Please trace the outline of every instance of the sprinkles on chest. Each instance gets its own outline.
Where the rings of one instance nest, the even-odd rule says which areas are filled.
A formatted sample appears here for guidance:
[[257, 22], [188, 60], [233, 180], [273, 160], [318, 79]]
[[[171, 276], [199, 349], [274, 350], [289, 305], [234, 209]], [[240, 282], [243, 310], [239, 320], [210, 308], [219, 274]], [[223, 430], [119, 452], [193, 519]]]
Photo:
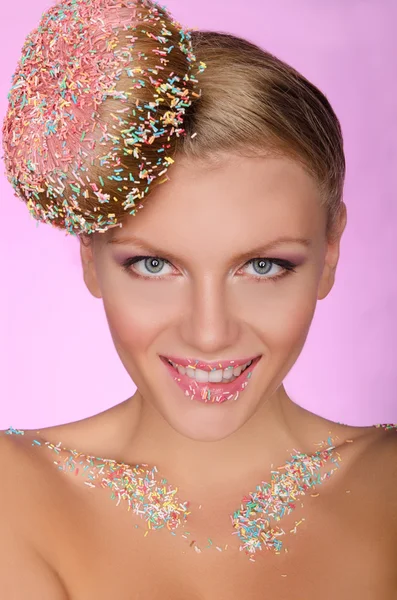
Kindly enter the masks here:
[[[317, 497], [316, 487], [331, 477], [339, 467], [341, 459], [333, 444], [333, 440], [330, 436], [326, 441], [319, 444], [320, 449], [311, 455], [296, 451], [284, 465], [271, 472], [270, 482], [262, 481], [255, 490], [242, 499], [240, 507], [230, 517], [233, 529], [232, 535], [237, 535], [240, 541], [239, 550], [245, 552], [251, 562], [255, 562], [254, 556], [261, 550], [271, 550], [278, 554], [283, 550], [288, 552], [279, 538], [287, 533], [276, 524], [295, 509], [300, 498], [313, 491], [311, 497]], [[190, 502], [180, 502], [177, 496], [178, 489], [170, 485], [166, 479], [157, 476], [158, 470], [145, 464], [132, 466], [112, 460], [89, 456], [47, 441], [43, 443], [34, 438], [32, 446], [45, 446], [63, 459], [53, 461], [61, 471], [83, 472], [85, 479], [84, 483], [89, 487], [101, 487], [110, 489], [112, 499], [117, 501], [118, 506], [123, 499], [127, 501], [129, 510], [138, 515], [146, 522], [145, 538], [150, 531], [165, 528], [174, 536], [178, 528], [183, 528], [191, 512]], [[182, 536], [197, 553], [203, 552], [194, 540], [189, 540], [190, 532], [184, 529]], [[214, 548], [220, 552], [227, 550], [229, 543], [223, 548], [208, 538], [208, 544], [205, 549]], [[24, 431], [9, 427], [5, 432], [9, 435], [24, 435]], [[397, 430], [397, 425], [385, 424], [376, 426], [388, 430]], [[296, 533], [297, 527], [306, 520], [302, 517], [289, 532]], [[323, 467], [330, 463], [332, 467], [322, 473]]]
[[[261, 550], [271, 550], [280, 555], [284, 543], [279, 538], [287, 532], [275, 524], [295, 509], [300, 498], [330, 478], [339, 466], [341, 459], [333, 444], [333, 440], [330, 436], [327, 441], [317, 444], [321, 447], [328, 446], [310, 455], [295, 451], [290, 460], [276, 470], [271, 470], [271, 478], [269, 482], [262, 481], [255, 490], [243, 498], [240, 506], [230, 517], [232, 526], [240, 541], [239, 550], [244, 551], [251, 561], [255, 562], [254, 556]], [[85, 455], [74, 450], [63, 448], [60, 443], [55, 445], [47, 441], [43, 443], [36, 439], [31, 444], [39, 446], [44, 445], [62, 459], [53, 461], [61, 471], [83, 472], [86, 486], [108, 488], [112, 498], [117, 501], [118, 506], [122, 500], [127, 501], [129, 510], [142, 518], [146, 523], [145, 537], [152, 530], [166, 528], [174, 536], [178, 528], [182, 529], [192, 511], [189, 501], [180, 501], [177, 495], [178, 489], [170, 485], [166, 479], [159, 477], [157, 468], [143, 464], [132, 466], [112, 460]], [[203, 551], [194, 540], [189, 540], [190, 532], [184, 530], [182, 535], [199, 554]], [[229, 547], [228, 543], [224, 549], [208, 537], [208, 544], [205, 548], [214, 548], [221, 552]], [[5, 432], [10, 435], [24, 435], [24, 431], [10, 428]], [[386, 429], [397, 429], [397, 424], [374, 425]], [[321, 470], [329, 462], [335, 467], [321, 475]], [[296, 533], [298, 526], [306, 519], [302, 518], [289, 533]], [[311, 497], [317, 497], [319, 493], [312, 493]]]

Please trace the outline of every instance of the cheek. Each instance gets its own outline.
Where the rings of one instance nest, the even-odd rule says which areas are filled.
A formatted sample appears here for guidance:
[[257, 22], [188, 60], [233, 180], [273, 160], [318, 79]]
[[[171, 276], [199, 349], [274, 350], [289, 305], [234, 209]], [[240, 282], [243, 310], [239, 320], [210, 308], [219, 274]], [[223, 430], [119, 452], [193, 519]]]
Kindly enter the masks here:
[[114, 341], [118, 347], [128, 348], [131, 351], [138, 350], [149, 345], [151, 341], [158, 333], [159, 328], [161, 324], [157, 314], [147, 307], [138, 306], [132, 301], [129, 303], [125, 303], [119, 299], [118, 303], [107, 303], [104, 298], [104, 307], [109, 327]]
[[162, 331], [168, 327], [175, 317], [175, 310], [178, 305], [178, 298], [176, 294], [166, 290], [167, 286], [162, 283], [161, 288], [151, 281], [143, 283], [121, 279], [113, 281], [113, 285], [108, 287], [103, 294], [103, 302], [108, 323], [113, 339], [117, 347], [126, 349], [130, 354], [147, 348]]
[[314, 314], [316, 303], [316, 297], [310, 298], [306, 294], [305, 297], [291, 305], [285, 314], [276, 315], [274, 322], [274, 326], [277, 330], [274, 335], [276, 340], [284, 347], [290, 349], [297, 346], [302, 346], [307, 336]]
[[295, 282], [285, 282], [257, 284], [257, 290], [250, 290], [245, 302], [240, 297], [240, 314], [245, 314], [245, 321], [249, 323], [256, 333], [264, 342], [267, 347], [275, 353], [289, 351], [296, 346], [301, 346], [306, 338], [314, 315], [317, 299], [317, 287], [314, 282], [296, 278]]

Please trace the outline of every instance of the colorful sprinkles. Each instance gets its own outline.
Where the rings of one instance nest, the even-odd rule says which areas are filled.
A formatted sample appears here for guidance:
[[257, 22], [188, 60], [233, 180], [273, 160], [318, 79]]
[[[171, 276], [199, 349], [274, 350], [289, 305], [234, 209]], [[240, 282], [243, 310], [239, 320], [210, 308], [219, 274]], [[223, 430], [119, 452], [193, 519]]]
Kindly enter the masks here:
[[[331, 477], [338, 467], [341, 459], [333, 444], [334, 440], [330, 436], [327, 441], [319, 442], [320, 449], [311, 455], [295, 451], [290, 460], [276, 470], [272, 470], [270, 482], [262, 482], [255, 491], [243, 498], [240, 508], [230, 515], [232, 525], [235, 530], [232, 534], [238, 536], [240, 543], [239, 550], [245, 552], [251, 562], [255, 562], [255, 554], [263, 549], [272, 550], [279, 555], [283, 547], [283, 542], [278, 538], [286, 533], [283, 529], [271, 523], [280, 521], [295, 509], [299, 499]], [[83, 472], [85, 477], [84, 483], [89, 487], [102, 487], [111, 490], [111, 498], [117, 501], [118, 506], [122, 500], [127, 500], [128, 508], [146, 522], [145, 538], [150, 531], [167, 528], [173, 536], [178, 528], [183, 528], [191, 511], [189, 502], [181, 502], [177, 496], [178, 489], [168, 484], [166, 479], [158, 477], [157, 467], [150, 468], [145, 464], [132, 466], [112, 460], [90, 456], [62, 447], [60, 443], [55, 445], [47, 441], [43, 444], [35, 439], [31, 444], [35, 446], [45, 445], [63, 459], [54, 461], [61, 471]], [[190, 540], [191, 532], [184, 530], [182, 536], [197, 553], [203, 552], [194, 539]], [[227, 550], [228, 544], [223, 548], [209, 538], [205, 549], [213, 548], [219, 552]], [[24, 431], [11, 427], [5, 432], [10, 435], [24, 435]], [[397, 424], [374, 425], [388, 430], [393, 429], [397, 431]], [[306, 520], [302, 517], [289, 532], [296, 533], [298, 527]], [[321, 475], [321, 470], [329, 462], [336, 466]], [[312, 498], [318, 497], [319, 493], [311, 493]]]
[[[232, 517], [232, 523], [242, 543], [242, 547], [251, 558], [258, 550], [267, 549], [273, 549], [279, 554], [283, 544], [278, 538], [285, 533], [281, 528], [271, 526], [271, 519], [279, 521], [294, 510], [299, 496], [305, 495], [312, 488], [320, 484], [334, 473], [335, 468], [321, 476], [320, 469], [330, 460], [339, 468], [340, 455], [333, 456], [334, 445], [325, 450], [319, 451], [310, 456], [306, 454], [297, 452], [285, 465], [276, 470], [271, 470], [271, 483], [263, 482], [258, 485], [255, 492], [244, 498], [240, 508]], [[293, 531], [296, 532], [296, 527], [304, 520], [297, 522]]]
[[[172, 140], [186, 133], [183, 124], [185, 111], [200, 94], [195, 91], [197, 83], [196, 75], [205, 69], [206, 64], [197, 61], [192, 49], [191, 36], [166, 10], [150, 0], [66, 0], [53, 6], [43, 14], [39, 26], [26, 38], [8, 97], [9, 103], [2, 131], [6, 176], [14, 189], [15, 195], [25, 201], [33, 218], [66, 230], [68, 234], [92, 233], [123, 225], [119, 221], [126, 214], [135, 215], [154, 180], [165, 183], [167, 169], [175, 161], [172, 157]], [[185, 73], [170, 71], [169, 63], [176, 52], [185, 59]], [[108, 99], [112, 123], [105, 122], [102, 115], [102, 106]], [[137, 39], [149, 52], [133, 51]]]
[[[255, 554], [263, 549], [272, 550], [279, 555], [282, 549], [288, 552], [279, 538], [287, 532], [275, 524], [291, 513], [296, 508], [299, 498], [312, 490], [311, 497], [315, 498], [319, 496], [315, 488], [331, 477], [338, 467], [341, 459], [333, 443], [333, 438], [329, 437], [326, 441], [315, 444], [321, 448], [311, 455], [294, 450], [290, 460], [276, 470], [272, 470], [270, 482], [262, 481], [255, 491], [242, 499], [240, 508], [230, 515], [232, 525], [235, 530], [231, 535], [237, 535], [241, 543], [238, 550], [245, 552], [251, 562], [255, 562]], [[150, 468], [145, 464], [132, 466], [112, 460], [86, 455], [47, 441], [42, 444], [39, 440], [33, 439], [32, 446], [46, 446], [60, 456], [63, 452], [62, 460], [54, 461], [61, 471], [72, 471], [77, 475], [81, 470], [86, 478], [85, 484], [89, 487], [103, 487], [111, 490], [111, 497], [119, 505], [122, 499], [128, 502], [128, 509], [146, 521], [145, 538], [151, 530], [166, 528], [175, 536], [175, 530], [184, 525], [191, 511], [189, 502], [181, 502], [177, 496], [178, 489], [168, 484], [166, 479], [156, 477], [158, 472], [156, 467]], [[190, 541], [190, 531], [184, 531], [182, 535], [199, 555], [202, 551], [194, 539]], [[214, 548], [219, 552], [227, 550], [228, 544], [223, 548], [208, 538], [208, 544], [205, 548]], [[4, 432], [10, 435], [24, 435], [25, 431], [11, 427]], [[374, 426], [397, 431], [397, 424], [374, 425]], [[290, 533], [296, 533], [298, 527], [306, 520], [302, 518], [296, 522]], [[320, 471], [330, 462], [334, 467], [325, 471]]]
[[374, 426], [377, 428], [382, 428], [386, 430], [397, 430], [397, 424], [378, 424]]

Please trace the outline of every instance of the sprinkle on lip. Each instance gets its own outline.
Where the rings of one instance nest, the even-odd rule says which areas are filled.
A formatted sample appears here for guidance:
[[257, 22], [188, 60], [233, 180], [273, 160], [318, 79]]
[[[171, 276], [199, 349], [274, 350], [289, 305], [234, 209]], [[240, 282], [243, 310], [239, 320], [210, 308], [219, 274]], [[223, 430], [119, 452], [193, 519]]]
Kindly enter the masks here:
[[[201, 381], [201, 377], [192, 374], [194, 367], [181, 368], [177, 363], [173, 364], [164, 356], [160, 356], [161, 360], [167, 367], [174, 381], [180, 388], [185, 396], [192, 400], [207, 404], [222, 404], [227, 401], [230, 403], [236, 401], [239, 397], [241, 393], [247, 386], [251, 378], [252, 372], [263, 356], [259, 355], [242, 368], [241, 366], [237, 366], [237, 372], [240, 371], [238, 375], [234, 373], [233, 364], [229, 365], [229, 369], [225, 369], [225, 373], [233, 376], [226, 381], [223, 377], [221, 381]], [[208, 376], [211, 377], [211, 374], [206, 363]], [[238, 361], [228, 361], [235, 363]]]

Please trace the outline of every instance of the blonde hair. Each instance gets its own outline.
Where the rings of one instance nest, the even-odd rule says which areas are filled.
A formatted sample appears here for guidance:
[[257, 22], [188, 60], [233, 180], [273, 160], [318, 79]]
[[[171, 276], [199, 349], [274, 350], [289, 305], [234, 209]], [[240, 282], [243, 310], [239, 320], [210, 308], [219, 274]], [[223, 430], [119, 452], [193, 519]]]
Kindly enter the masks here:
[[[212, 31], [191, 31], [192, 48], [198, 62], [207, 66], [199, 75], [200, 92], [185, 113], [184, 126], [186, 134], [175, 139], [175, 144], [168, 154], [177, 162], [179, 156], [216, 163], [218, 154], [230, 152], [234, 154], [287, 157], [298, 162], [317, 183], [320, 202], [327, 212], [327, 235], [330, 240], [338, 233], [337, 225], [342, 203], [345, 174], [346, 170], [341, 127], [338, 119], [325, 95], [295, 69], [278, 58], [245, 39], [229, 34]], [[168, 66], [177, 72], [181, 65]]]
[[[28, 37], [10, 96], [10, 105], [3, 127], [3, 140], [8, 176], [19, 196], [26, 202], [34, 217], [61, 228], [71, 228], [83, 236], [121, 224], [129, 214], [135, 214], [155, 187], [167, 180], [166, 172], [181, 155], [216, 162], [218, 154], [226, 152], [287, 157], [299, 162], [317, 182], [320, 201], [327, 211], [327, 234], [332, 237], [342, 204], [345, 164], [341, 127], [332, 107], [322, 92], [285, 62], [246, 40], [233, 35], [209, 31], [184, 31], [166, 10], [150, 0], [66, 0], [43, 16], [41, 27]], [[53, 169], [55, 162], [67, 148], [67, 157], [78, 165], [60, 174]], [[76, 73], [70, 68], [68, 50], [76, 47], [75, 36], [82, 37]], [[113, 68], [107, 68], [99, 61], [105, 50], [93, 55], [92, 43], [104, 43]], [[99, 92], [106, 95], [94, 113], [90, 103], [98, 81], [104, 82]], [[63, 127], [53, 135], [47, 136], [54, 113]], [[53, 107], [58, 107], [49, 115], [50, 123], [39, 116], [38, 107]], [[65, 39], [64, 20], [68, 16], [70, 38]], [[63, 99], [66, 91], [72, 94], [68, 103]], [[81, 97], [83, 104], [70, 113]], [[127, 68], [119, 68], [116, 58]], [[92, 150], [97, 143], [98, 147], [94, 157]]]
[[177, 141], [177, 152], [196, 159], [210, 159], [216, 152], [251, 153], [258, 155], [284, 156], [299, 162], [306, 171], [316, 180], [319, 191], [320, 201], [327, 211], [327, 234], [332, 239], [342, 203], [345, 174], [346, 170], [341, 127], [336, 115], [324, 94], [295, 69], [273, 55], [244, 39], [228, 34], [209, 31], [193, 31], [192, 36], [193, 47], [197, 58], [208, 66], [200, 76], [201, 96], [186, 113], [185, 120], [186, 136]]

